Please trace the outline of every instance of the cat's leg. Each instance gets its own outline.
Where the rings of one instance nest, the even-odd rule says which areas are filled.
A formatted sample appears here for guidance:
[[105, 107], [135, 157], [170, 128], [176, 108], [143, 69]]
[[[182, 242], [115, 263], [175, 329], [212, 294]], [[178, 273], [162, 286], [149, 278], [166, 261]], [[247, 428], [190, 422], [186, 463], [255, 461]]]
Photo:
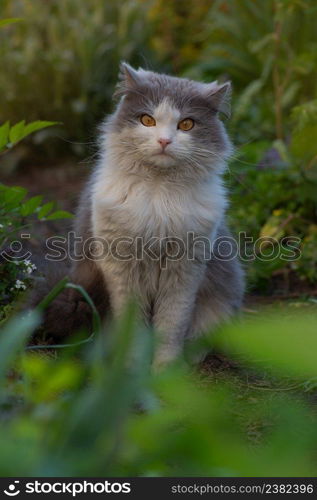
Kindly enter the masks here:
[[[244, 279], [242, 270], [240, 264], [237, 259], [226, 261], [215, 257], [208, 262], [205, 275], [197, 294], [195, 306], [193, 312], [191, 327], [187, 332], [186, 341], [194, 340], [206, 334], [211, 332], [220, 324], [227, 320], [238, 311], [241, 306], [244, 292]], [[200, 361], [207, 353], [202, 351], [195, 356], [194, 362]]]
[[111, 259], [105, 259], [99, 266], [102, 273], [108, 289], [111, 312], [114, 318], [120, 318], [125, 310], [132, 294], [128, 281], [129, 271], [126, 263], [116, 262]]
[[129, 262], [119, 261], [111, 259], [107, 259], [102, 263], [101, 267], [105, 282], [106, 282], [109, 295], [109, 299], [112, 316], [116, 319], [120, 319], [126, 310], [127, 306], [132, 302], [137, 306], [137, 314], [140, 320], [149, 326], [151, 311], [151, 305], [146, 287], [142, 280], [143, 273], [139, 269], [140, 266], [133, 262]]
[[153, 325], [158, 334], [158, 344], [155, 352], [153, 365], [155, 369], [175, 359], [182, 353], [184, 345], [184, 340], [191, 321], [197, 291], [204, 272], [204, 265], [191, 262], [171, 262], [166, 269], [162, 269], [160, 279], [159, 290], [155, 301], [153, 315]]

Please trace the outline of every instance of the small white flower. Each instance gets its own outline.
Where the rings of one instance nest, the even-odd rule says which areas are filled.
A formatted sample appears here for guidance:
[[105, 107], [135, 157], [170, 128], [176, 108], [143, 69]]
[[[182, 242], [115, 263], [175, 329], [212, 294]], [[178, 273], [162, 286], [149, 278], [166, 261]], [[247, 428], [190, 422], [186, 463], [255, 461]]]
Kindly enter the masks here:
[[24, 263], [26, 270], [27, 274], [31, 274], [33, 271], [37, 269], [36, 265], [31, 262], [30, 260], [26, 259], [24, 262]]
[[0, 229], [2, 229], [4, 227], [1, 223], [0, 225]]
[[23, 281], [19, 280], [16, 280], [15, 287], [17, 289], [25, 290], [26, 288], [26, 286]]

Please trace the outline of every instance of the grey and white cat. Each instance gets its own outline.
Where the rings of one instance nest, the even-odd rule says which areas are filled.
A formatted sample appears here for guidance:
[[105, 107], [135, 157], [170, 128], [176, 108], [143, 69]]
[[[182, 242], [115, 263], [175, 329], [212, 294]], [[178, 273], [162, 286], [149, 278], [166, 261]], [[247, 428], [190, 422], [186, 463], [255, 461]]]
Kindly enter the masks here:
[[[159, 340], [154, 359], [155, 367], [169, 362], [181, 354], [186, 340], [198, 337], [232, 315], [241, 305], [244, 289], [243, 273], [237, 258], [225, 259], [215, 249], [206, 251], [206, 241], [212, 243], [220, 238], [230, 236], [225, 224], [226, 194], [222, 178], [232, 147], [218, 112], [227, 110], [230, 91], [230, 83], [219, 85], [215, 82], [206, 84], [140, 69], [136, 70], [122, 62], [119, 81], [115, 94], [119, 101], [113, 114], [107, 118], [101, 129], [101, 153], [93, 175], [82, 197], [77, 217], [76, 232], [85, 239], [92, 237], [98, 242], [106, 241], [110, 251], [99, 256], [96, 247], [87, 258], [74, 264], [73, 274], [77, 276], [77, 281], [91, 281], [88, 288], [93, 291], [93, 279], [103, 280], [109, 296], [110, 308], [114, 316], [119, 316], [131, 296], [137, 299], [145, 321], [157, 330]], [[146, 249], [140, 254], [140, 245]]]

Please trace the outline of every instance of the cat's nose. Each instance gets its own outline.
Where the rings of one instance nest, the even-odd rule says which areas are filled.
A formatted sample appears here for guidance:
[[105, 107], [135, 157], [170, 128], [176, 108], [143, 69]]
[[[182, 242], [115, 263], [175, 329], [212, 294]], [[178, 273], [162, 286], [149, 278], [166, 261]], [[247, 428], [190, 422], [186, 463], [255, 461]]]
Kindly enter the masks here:
[[163, 150], [167, 147], [166, 146], [172, 142], [171, 139], [165, 138], [160, 138], [159, 140], [158, 138], [158, 143], [162, 146]]

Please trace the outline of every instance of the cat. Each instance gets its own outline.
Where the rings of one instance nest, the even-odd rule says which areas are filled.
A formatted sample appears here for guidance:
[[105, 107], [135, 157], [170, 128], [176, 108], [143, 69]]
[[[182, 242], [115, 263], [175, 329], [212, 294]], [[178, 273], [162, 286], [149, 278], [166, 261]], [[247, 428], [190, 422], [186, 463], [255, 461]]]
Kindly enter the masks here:
[[227, 250], [231, 236], [226, 226], [226, 210], [228, 203], [222, 177], [233, 148], [219, 114], [228, 112], [231, 87], [229, 81], [223, 84], [198, 82], [134, 68], [124, 62], [120, 66], [119, 80], [114, 96], [117, 100], [115, 111], [105, 120], [100, 129], [100, 154], [93, 173], [81, 197], [75, 223], [75, 234], [92, 242], [83, 260], [73, 262], [71, 274], [74, 281], [83, 283], [94, 298], [98, 289], [98, 307], [101, 312], [109, 311], [115, 317], [119, 317], [131, 297], [136, 299], [144, 321], [156, 330], [158, 338], [153, 363], [156, 369], [182, 355], [185, 342], [198, 337], [214, 328], [240, 308], [244, 292], [244, 275], [237, 257], [224, 258], [215, 243], [222, 239]]

